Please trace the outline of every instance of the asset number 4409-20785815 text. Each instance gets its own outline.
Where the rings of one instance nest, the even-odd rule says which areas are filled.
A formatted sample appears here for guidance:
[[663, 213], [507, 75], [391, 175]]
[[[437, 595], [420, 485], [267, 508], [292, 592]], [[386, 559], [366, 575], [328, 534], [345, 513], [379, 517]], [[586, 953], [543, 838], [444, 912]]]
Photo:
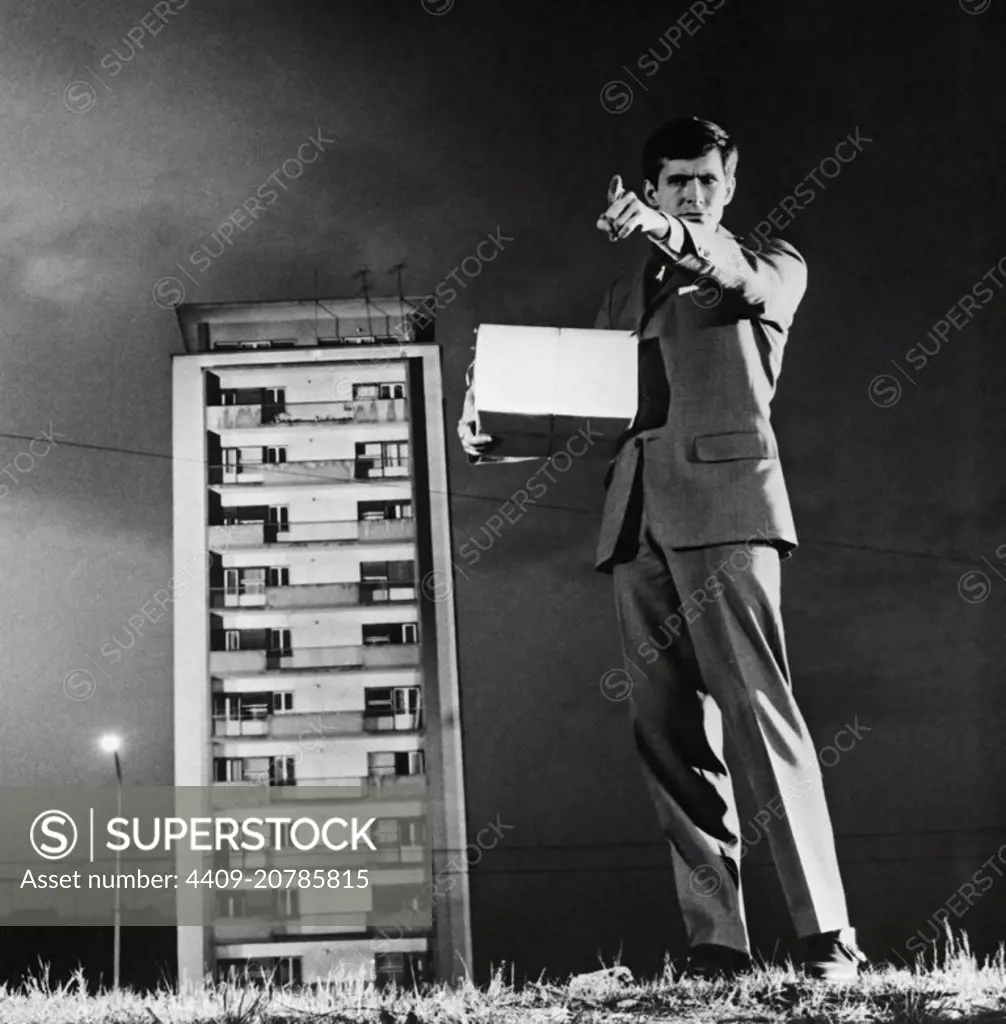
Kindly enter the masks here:
[[296, 888], [363, 889], [369, 886], [368, 869], [268, 869], [259, 868], [248, 872], [236, 869], [199, 872], [193, 869], [184, 882], [195, 887], [204, 886], [221, 889], [228, 888]]

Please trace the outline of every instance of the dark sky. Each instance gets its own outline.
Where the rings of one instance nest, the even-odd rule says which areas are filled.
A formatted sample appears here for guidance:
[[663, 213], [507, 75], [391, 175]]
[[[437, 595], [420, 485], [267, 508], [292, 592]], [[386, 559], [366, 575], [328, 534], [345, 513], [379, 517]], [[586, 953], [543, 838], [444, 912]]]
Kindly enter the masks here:
[[[834, 797], [839, 835], [915, 828], [982, 829], [995, 821], [1001, 741], [1002, 620], [1006, 587], [984, 563], [1006, 539], [1002, 478], [1005, 294], [996, 294], [918, 371], [905, 355], [1003, 255], [1001, 55], [1004, 11], [998, 0], [729, 0], [649, 78], [636, 64], [688, 8], [685, 3], [459, 0], [438, 16], [417, 0], [264, 3], [260, 0], [189, 0], [123, 64], [148, 5], [114, 0], [3, 3], [0, 424], [5, 465], [45, 429], [68, 441], [32, 463], [23, 454], [0, 504], [0, 647], [4, 712], [0, 726], [0, 783], [98, 782], [109, 774], [93, 742], [106, 727], [124, 732], [130, 781], [171, 782], [170, 618], [160, 621], [113, 666], [99, 652], [171, 576], [170, 356], [182, 350], [173, 314], [152, 302], [152, 286], [211, 239], [220, 224], [319, 129], [334, 143], [188, 287], [188, 302], [300, 298], [355, 293], [352, 275], [364, 261], [380, 274], [404, 258], [409, 293], [429, 292], [497, 228], [513, 240], [440, 317], [450, 426], [458, 416], [472, 330], [481, 322], [591, 326], [604, 286], [646, 254], [640, 240], [613, 247], [594, 227], [612, 173], [638, 188], [638, 155], [643, 139], [667, 117], [696, 113], [724, 123], [740, 145], [739, 188], [724, 223], [744, 236], [855, 129], [871, 141], [783, 232], [808, 258], [810, 286], [792, 332], [774, 414], [802, 546], [784, 570], [784, 597], [794, 674], [816, 735], [859, 715], [876, 726]], [[457, 595], [472, 824], [517, 815], [524, 845], [600, 841], [613, 832], [653, 840], [655, 827], [631, 758], [623, 707], [602, 697], [597, 680], [619, 657], [610, 580], [592, 571], [603, 466], [577, 464], [459, 580]], [[452, 446], [453, 533], [462, 545], [528, 476], [528, 467], [470, 467]], [[604, 110], [601, 91], [629, 65], [642, 80], [621, 113]], [[984, 570], [993, 585], [988, 601], [968, 604], [957, 591], [962, 572]], [[887, 408], [870, 401], [871, 380], [887, 372], [902, 381], [901, 399]], [[77, 668], [94, 673], [96, 692], [82, 696]]]

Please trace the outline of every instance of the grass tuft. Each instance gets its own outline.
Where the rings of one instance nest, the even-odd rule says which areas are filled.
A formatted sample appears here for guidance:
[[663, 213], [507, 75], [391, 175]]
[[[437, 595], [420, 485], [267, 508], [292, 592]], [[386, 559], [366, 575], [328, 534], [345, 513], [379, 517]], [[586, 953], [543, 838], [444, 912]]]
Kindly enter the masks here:
[[322, 982], [311, 986], [251, 985], [218, 982], [140, 993], [126, 989], [89, 995], [80, 969], [65, 984], [53, 985], [46, 963], [16, 988], [0, 986], [0, 1023], [5, 1024], [468, 1024], [657, 1024], [870, 1024], [881, 1021], [914, 1024], [1006, 1022], [1006, 947], [979, 963], [965, 938], [948, 933], [943, 941], [909, 963], [871, 966], [854, 984], [837, 985], [806, 979], [791, 965], [766, 964], [732, 981], [679, 980], [669, 960], [658, 978], [637, 981], [618, 963], [563, 982], [541, 979], [517, 985], [512, 967], [497, 966], [486, 986], [476, 986], [469, 976], [453, 987], [442, 984], [378, 990], [355, 974], [335, 972]]

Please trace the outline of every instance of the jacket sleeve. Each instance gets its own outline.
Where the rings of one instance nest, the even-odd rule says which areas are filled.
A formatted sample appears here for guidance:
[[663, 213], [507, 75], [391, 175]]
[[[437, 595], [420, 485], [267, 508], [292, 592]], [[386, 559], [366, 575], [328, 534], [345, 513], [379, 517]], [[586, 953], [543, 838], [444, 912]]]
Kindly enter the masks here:
[[741, 244], [735, 237], [681, 220], [685, 231], [685, 243], [681, 253], [674, 253], [657, 243], [674, 258], [677, 266], [715, 283], [724, 293], [740, 303], [749, 315], [774, 322], [784, 329], [789, 329], [807, 286], [807, 268], [804, 259], [792, 245], [782, 240], [770, 239], [757, 251]]

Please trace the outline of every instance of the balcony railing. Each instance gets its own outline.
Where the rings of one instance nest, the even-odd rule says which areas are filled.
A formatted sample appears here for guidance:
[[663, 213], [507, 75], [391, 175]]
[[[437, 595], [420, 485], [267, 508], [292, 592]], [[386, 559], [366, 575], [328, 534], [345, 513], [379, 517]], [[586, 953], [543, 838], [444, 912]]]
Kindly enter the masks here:
[[302, 424], [384, 423], [405, 421], [408, 416], [407, 400], [403, 398], [334, 399], [324, 402], [287, 403], [282, 407], [266, 407], [266, 413], [263, 417], [263, 405], [253, 404], [211, 406], [206, 409], [206, 427], [214, 431], [251, 428], [263, 426], [290, 426]]
[[404, 796], [414, 793], [421, 793], [430, 785], [426, 773], [411, 775], [395, 775], [340, 777], [320, 777], [296, 779], [294, 784], [272, 785], [263, 784], [260, 778], [249, 778], [241, 781], [213, 782], [211, 787], [220, 792], [219, 797], [212, 795], [211, 802], [214, 807], [239, 807], [241, 803], [241, 790], [248, 792], [248, 802], [255, 806], [263, 802], [287, 803], [292, 799], [303, 800], [317, 799], [311, 792], [321, 787], [337, 791], [339, 798], [354, 799], [381, 793], [400, 793]]
[[418, 580], [406, 582], [340, 582], [278, 586], [266, 586], [255, 581], [243, 581], [237, 591], [220, 588], [210, 588], [210, 606], [214, 608], [229, 607], [276, 609], [307, 607], [330, 607], [370, 606], [377, 604], [395, 604], [413, 602], [417, 599]]
[[411, 461], [408, 457], [384, 462], [377, 458], [360, 457], [305, 460], [278, 462], [245, 461], [240, 464], [211, 463], [207, 465], [211, 483], [221, 485], [239, 484], [292, 485], [340, 482], [364, 482], [388, 479], [408, 479]]
[[264, 672], [270, 670], [325, 668], [364, 668], [418, 666], [420, 662], [420, 644], [370, 644], [296, 648], [285, 654], [258, 649], [229, 651], [215, 650], [209, 652], [209, 671], [216, 673]]
[[264, 714], [251, 714], [237, 718], [219, 714], [213, 715], [213, 737], [220, 739], [235, 737], [256, 737], [275, 738], [298, 737], [309, 729], [313, 737], [320, 739], [350, 735], [361, 735], [379, 732], [415, 732], [422, 728], [422, 711], [397, 714], [376, 715], [362, 710], [309, 712], [283, 712], [274, 714], [268, 708]]
[[373, 542], [411, 540], [415, 538], [415, 519], [397, 519], [355, 520], [328, 520], [313, 522], [295, 522], [287, 524], [285, 530], [280, 531], [277, 525], [260, 522], [213, 525], [208, 527], [208, 544], [211, 550], [221, 551], [229, 547], [260, 546], [274, 543], [279, 544], [341, 541], [346, 542]]

